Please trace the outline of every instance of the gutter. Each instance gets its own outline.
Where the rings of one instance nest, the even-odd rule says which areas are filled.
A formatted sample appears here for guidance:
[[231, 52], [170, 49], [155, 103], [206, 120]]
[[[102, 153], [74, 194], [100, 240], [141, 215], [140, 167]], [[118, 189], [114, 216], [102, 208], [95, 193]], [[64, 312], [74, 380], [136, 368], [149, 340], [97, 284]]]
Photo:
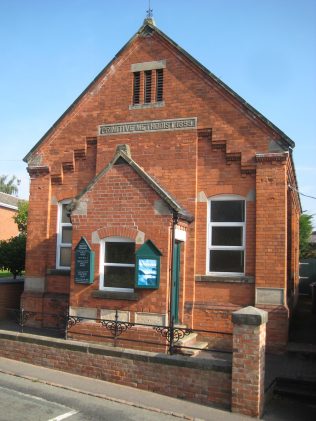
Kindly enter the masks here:
[[16, 206], [10, 205], [0, 202], [0, 207], [3, 207], [14, 210], [18, 210], [18, 207]]

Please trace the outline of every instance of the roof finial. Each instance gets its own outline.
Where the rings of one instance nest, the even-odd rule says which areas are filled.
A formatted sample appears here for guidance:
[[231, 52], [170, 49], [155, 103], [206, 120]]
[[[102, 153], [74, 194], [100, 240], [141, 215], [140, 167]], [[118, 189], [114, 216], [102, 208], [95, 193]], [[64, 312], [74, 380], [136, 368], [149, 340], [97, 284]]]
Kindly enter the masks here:
[[144, 21], [144, 24], [148, 24], [155, 25], [155, 22], [153, 18], [153, 9], [151, 7], [151, 0], [148, 0], [148, 9], [146, 11], [146, 17]]
[[153, 15], [153, 9], [151, 7], [151, 0], [149, 0], [149, 6], [147, 11], [146, 12], [146, 19], [152, 19]]

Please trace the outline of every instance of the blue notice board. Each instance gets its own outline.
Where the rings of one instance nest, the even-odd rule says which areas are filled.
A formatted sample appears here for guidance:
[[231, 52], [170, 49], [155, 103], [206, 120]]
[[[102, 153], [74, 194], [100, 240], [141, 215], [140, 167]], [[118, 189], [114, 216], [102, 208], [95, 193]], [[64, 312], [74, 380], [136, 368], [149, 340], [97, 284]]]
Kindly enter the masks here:
[[162, 254], [156, 246], [148, 239], [147, 242], [137, 250], [136, 255], [136, 272], [135, 287], [138, 288], [156, 289], [159, 288], [160, 276], [160, 258]]

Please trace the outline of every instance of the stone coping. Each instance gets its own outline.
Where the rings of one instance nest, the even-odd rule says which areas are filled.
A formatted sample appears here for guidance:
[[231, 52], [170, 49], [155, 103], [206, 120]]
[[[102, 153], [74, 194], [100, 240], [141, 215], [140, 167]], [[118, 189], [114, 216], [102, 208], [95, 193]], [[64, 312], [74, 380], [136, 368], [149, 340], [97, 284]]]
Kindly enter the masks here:
[[222, 283], [235, 283], [250, 284], [254, 284], [256, 279], [252, 276], [232, 276], [204, 275], [196, 275], [195, 277], [195, 281], [198, 282]]
[[70, 270], [64, 269], [48, 269], [47, 271], [47, 275], [64, 276], [69, 276], [70, 274]]
[[24, 278], [19, 278], [15, 279], [10, 277], [6, 277], [4, 278], [0, 278], [0, 285], [5, 284], [20, 284], [24, 283]]
[[91, 295], [95, 298], [109, 299], [116, 300], [122, 300], [137, 301], [139, 298], [138, 294], [134, 292], [111, 291], [98, 290], [94, 290]]
[[124, 358], [136, 361], [140, 361], [150, 363], [163, 364], [173, 366], [184, 367], [202, 370], [213, 371], [227, 373], [231, 373], [232, 367], [231, 362], [216, 358], [216, 354], [212, 359], [195, 358], [178, 355], [169, 355], [161, 353], [155, 353], [146, 351], [132, 350], [119, 347], [115, 348], [100, 344], [54, 338], [45, 337], [26, 333], [22, 333], [0, 330], [0, 340], [9, 340], [23, 343], [27, 343], [59, 349], [80, 352], [87, 354], [102, 355], [117, 358]]
[[234, 324], [243, 325], [250, 325], [259, 326], [268, 322], [268, 314], [266, 311], [250, 306], [248, 306], [232, 313], [232, 321]]

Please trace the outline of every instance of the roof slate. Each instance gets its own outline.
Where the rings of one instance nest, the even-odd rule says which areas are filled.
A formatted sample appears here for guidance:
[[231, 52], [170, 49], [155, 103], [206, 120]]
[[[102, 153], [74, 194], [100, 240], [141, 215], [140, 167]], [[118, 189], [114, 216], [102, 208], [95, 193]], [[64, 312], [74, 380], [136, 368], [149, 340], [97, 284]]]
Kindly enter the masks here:
[[19, 198], [6, 193], [0, 192], [0, 206], [9, 207], [15, 207], [16, 209], [18, 208], [18, 204], [21, 199], [19, 199]]

